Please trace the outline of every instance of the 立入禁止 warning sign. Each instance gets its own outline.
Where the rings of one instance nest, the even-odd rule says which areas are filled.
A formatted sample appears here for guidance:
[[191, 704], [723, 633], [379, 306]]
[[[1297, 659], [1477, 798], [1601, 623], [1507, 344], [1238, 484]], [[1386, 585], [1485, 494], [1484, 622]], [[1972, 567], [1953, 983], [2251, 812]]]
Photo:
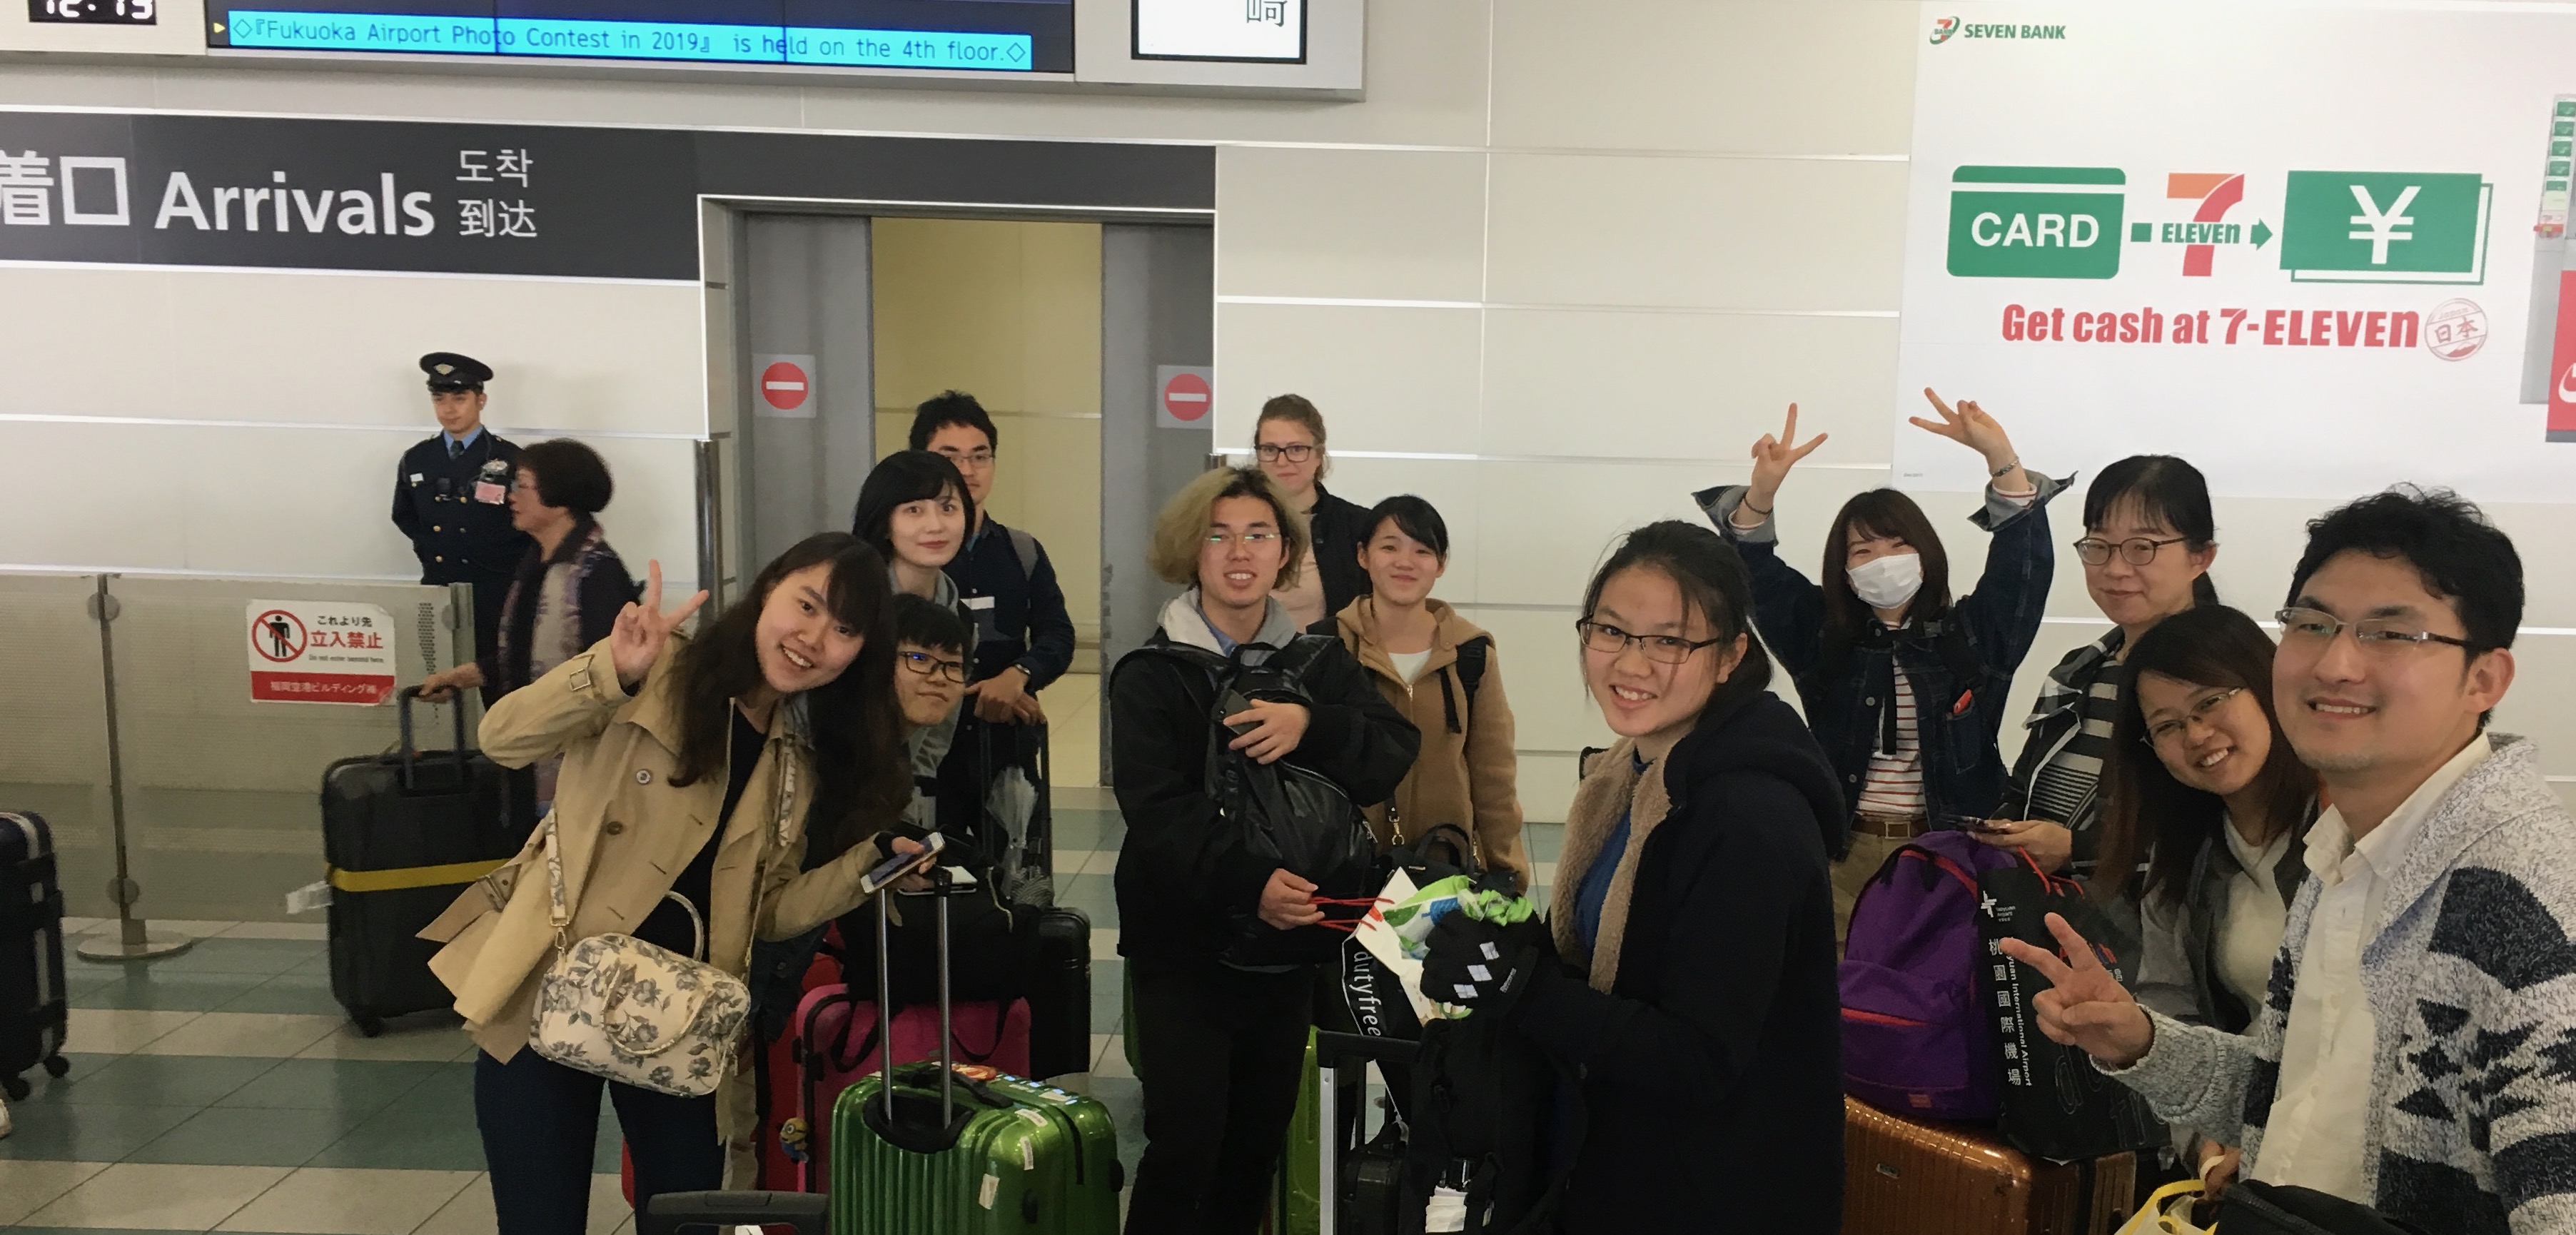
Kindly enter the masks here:
[[251, 600], [246, 606], [251, 697], [254, 701], [375, 705], [391, 699], [396, 683], [396, 631], [389, 613], [377, 605], [344, 602]]

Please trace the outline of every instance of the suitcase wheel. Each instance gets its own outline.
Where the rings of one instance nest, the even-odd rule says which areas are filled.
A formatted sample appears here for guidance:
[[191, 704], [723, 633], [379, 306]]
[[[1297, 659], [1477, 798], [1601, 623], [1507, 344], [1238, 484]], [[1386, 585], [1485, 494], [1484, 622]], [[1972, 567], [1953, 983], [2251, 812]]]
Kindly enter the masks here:
[[70, 1062], [65, 1056], [56, 1055], [43, 1060], [43, 1067], [48, 1075], [55, 1078], [65, 1077], [70, 1069]]
[[28, 1082], [16, 1075], [0, 1076], [0, 1094], [4, 1094], [9, 1101], [23, 1101], [31, 1094], [32, 1088]]
[[363, 1037], [372, 1038], [379, 1036], [384, 1032], [384, 1025], [382, 1019], [371, 1014], [352, 1013], [351, 1018], [353, 1025]]

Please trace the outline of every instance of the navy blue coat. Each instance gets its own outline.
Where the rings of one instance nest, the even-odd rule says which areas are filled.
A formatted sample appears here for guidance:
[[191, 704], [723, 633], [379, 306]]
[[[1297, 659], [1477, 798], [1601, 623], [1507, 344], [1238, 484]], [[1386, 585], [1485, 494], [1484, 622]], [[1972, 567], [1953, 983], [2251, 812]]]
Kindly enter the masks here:
[[[426, 584], [481, 583], [504, 590], [534, 542], [513, 527], [506, 493], [515, 476], [520, 449], [486, 428], [455, 458], [450, 458], [444, 432], [417, 443], [404, 454], [398, 466], [392, 505], [392, 520], [412, 544]], [[489, 489], [478, 499], [477, 485], [485, 483], [498, 485], [497, 501]]]
[[1993, 534], [1983, 573], [1972, 592], [1954, 600], [1941, 620], [1965, 643], [1965, 673], [1956, 672], [1923, 621], [1889, 633], [1871, 618], [1875, 638], [1856, 645], [1836, 663], [1828, 663], [1823, 645], [1824, 589], [1779, 558], [1776, 542], [1748, 540], [1728, 521], [1742, 486], [1707, 490], [1694, 496], [1745, 560], [1751, 575], [1758, 628], [1772, 652], [1793, 677], [1808, 724], [1829, 758], [1846, 799], [1856, 806], [1871, 753], [1879, 743], [1882, 708], [1892, 708], [1894, 669], [1901, 664], [1915, 696], [1928, 817], [1937, 828], [1944, 814], [1991, 818], [2005, 792], [2005, 772], [1997, 741], [2013, 676], [2036, 638], [2053, 576], [2054, 553], [2045, 506], [2064, 485], [2033, 473], [2040, 492], [2028, 505], [2000, 518], [1983, 508], [1971, 519]]

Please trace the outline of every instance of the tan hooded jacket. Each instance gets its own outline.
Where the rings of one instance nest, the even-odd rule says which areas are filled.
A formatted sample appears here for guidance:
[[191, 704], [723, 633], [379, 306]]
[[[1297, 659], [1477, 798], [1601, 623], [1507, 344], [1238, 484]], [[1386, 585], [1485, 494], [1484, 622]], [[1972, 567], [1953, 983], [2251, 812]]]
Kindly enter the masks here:
[[[1368, 638], [1375, 598], [1363, 595], [1335, 616], [1335, 631], [1390, 701], [1421, 733], [1421, 747], [1413, 767], [1388, 803], [1366, 805], [1365, 812], [1381, 847], [1412, 841], [1429, 828], [1446, 822], [1470, 832], [1483, 867], [1514, 872], [1524, 893], [1532, 887], [1532, 867], [1521, 840], [1523, 819], [1516, 788], [1515, 727], [1490, 635], [1437, 598], [1425, 601], [1437, 623], [1430, 654], [1417, 681], [1405, 683], [1384, 648]], [[1487, 639], [1486, 666], [1471, 705], [1456, 669], [1459, 645], [1478, 638]], [[1455, 703], [1463, 733], [1450, 727], [1449, 703]]]

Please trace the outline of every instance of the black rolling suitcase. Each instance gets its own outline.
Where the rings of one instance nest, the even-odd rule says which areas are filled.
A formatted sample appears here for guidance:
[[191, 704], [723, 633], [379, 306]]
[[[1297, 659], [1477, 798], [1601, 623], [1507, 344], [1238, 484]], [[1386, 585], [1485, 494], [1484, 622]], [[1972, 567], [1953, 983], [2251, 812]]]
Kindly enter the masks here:
[[1030, 1064], [1034, 1080], [1091, 1070], [1091, 947], [1089, 918], [1080, 910], [1062, 906], [1021, 906], [1016, 911], [1037, 916], [1022, 993], [1030, 1008]]
[[35, 813], [0, 813], [0, 1092], [11, 1100], [26, 1098], [31, 1088], [20, 1074], [40, 1064], [55, 1078], [64, 1075], [70, 1066], [62, 1053], [68, 1026], [62, 927], [64, 908], [52, 841], [45, 821]]
[[[978, 727], [979, 781], [983, 798], [979, 838], [994, 856], [997, 880], [1016, 912], [1036, 915], [1023, 986], [1031, 1015], [1031, 1069], [1036, 1079], [1089, 1071], [1091, 1046], [1090, 921], [1081, 910], [1055, 905], [1048, 727], [1042, 724]], [[1027, 820], [1005, 819], [995, 805], [994, 785], [1001, 772], [1013, 769], [1026, 776], [1032, 797]]]
[[417, 937], [471, 883], [518, 853], [535, 821], [514, 817], [508, 771], [467, 747], [462, 706], [456, 708], [454, 749], [415, 753], [410, 713], [418, 688], [400, 691], [401, 744], [397, 753], [337, 760], [324, 774], [321, 791], [325, 854], [332, 893], [328, 925], [333, 994], [363, 1034], [375, 1036], [385, 1018], [450, 1005], [453, 997], [427, 966], [440, 945]]

